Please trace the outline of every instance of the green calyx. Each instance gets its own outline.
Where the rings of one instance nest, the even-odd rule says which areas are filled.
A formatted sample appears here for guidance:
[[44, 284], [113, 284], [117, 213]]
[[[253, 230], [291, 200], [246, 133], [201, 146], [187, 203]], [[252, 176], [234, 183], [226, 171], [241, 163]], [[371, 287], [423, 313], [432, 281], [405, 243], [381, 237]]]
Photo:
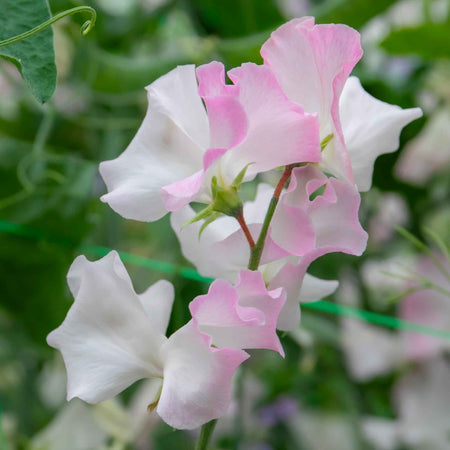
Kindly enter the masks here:
[[223, 187], [218, 184], [217, 176], [212, 177], [211, 184], [212, 202], [197, 214], [190, 220], [183, 225], [183, 229], [186, 226], [201, 220], [205, 220], [205, 221], [199, 231], [199, 238], [206, 227], [217, 219], [223, 214], [228, 216], [237, 217], [242, 214], [243, 208], [243, 204], [239, 196], [240, 188], [246, 172], [250, 164], [247, 164], [234, 179], [230, 186]]
[[230, 216], [235, 217], [241, 213], [243, 208], [243, 205], [238, 193], [240, 188], [233, 185], [225, 188], [217, 184], [217, 178], [213, 176], [211, 183], [211, 188], [213, 200], [211, 204], [213, 211], [224, 214]]

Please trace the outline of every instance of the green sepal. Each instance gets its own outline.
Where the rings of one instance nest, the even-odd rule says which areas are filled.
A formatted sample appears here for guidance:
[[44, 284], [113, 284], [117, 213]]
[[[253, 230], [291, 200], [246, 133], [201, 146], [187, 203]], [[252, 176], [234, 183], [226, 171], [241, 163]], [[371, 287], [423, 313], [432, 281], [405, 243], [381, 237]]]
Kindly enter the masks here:
[[247, 170], [250, 165], [255, 164], [253, 163], [248, 163], [239, 173], [235, 178], [232, 183], [231, 186], [237, 189], [238, 190], [240, 190], [241, 185], [244, 178]]
[[217, 212], [213, 212], [208, 218], [206, 218], [200, 229], [198, 235], [199, 240], [203, 232], [209, 224], [213, 223], [215, 220], [219, 218], [221, 214]]
[[212, 204], [210, 204], [198, 213], [191, 219], [182, 225], [181, 229], [182, 229], [186, 226], [201, 220], [204, 219], [208, 218], [210, 215], [214, 213]]
[[332, 139], [333, 139], [334, 135], [332, 133], [328, 135], [320, 142], [321, 151], [323, 151]]

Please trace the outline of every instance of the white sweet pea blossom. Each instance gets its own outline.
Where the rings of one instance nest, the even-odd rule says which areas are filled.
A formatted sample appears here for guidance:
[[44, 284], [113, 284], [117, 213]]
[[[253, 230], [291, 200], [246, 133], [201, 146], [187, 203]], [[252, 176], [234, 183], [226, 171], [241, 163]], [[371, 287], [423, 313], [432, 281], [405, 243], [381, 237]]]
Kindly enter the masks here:
[[162, 280], [153, 285], [140, 295], [135, 293], [130, 279], [117, 253], [113, 251], [99, 261], [91, 262], [81, 255], [73, 262], [68, 274], [68, 282], [75, 300], [62, 325], [47, 336], [48, 343], [62, 352], [68, 375], [68, 400], [76, 396], [89, 403], [96, 403], [113, 397], [134, 382], [143, 378], [158, 378], [162, 382], [160, 397], [149, 399], [149, 404], [157, 403], [156, 410], [163, 420], [173, 427], [181, 429], [191, 429], [220, 416], [226, 411], [230, 398], [230, 384], [232, 375], [239, 364], [249, 356], [239, 349], [216, 349], [210, 347], [211, 337], [199, 331], [196, 322], [192, 320], [169, 337], [165, 336], [174, 296], [173, 287], [169, 282]]
[[215, 177], [220, 187], [229, 188], [241, 171], [247, 167], [246, 177], [251, 178], [258, 173], [288, 164], [306, 162], [319, 162], [321, 158], [318, 131], [318, 121], [316, 115], [306, 114], [300, 106], [288, 100], [278, 85], [270, 67], [248, 63], [229, 71], [228, 75], [234, 84], [225, 84], [225, 69], [221, 63], [213, 62], [196, 68], [191, 65], [178, 67], [160, 78], [147, 87], [149, 105], [146, 117], [130, 145], [117, 159], [100, 163], [100, 172], [108, 188], [108, 193], [101, 198], [125, 218], [146, 221], [156, 221], [169, 211], [176, 211], [194, 200], [205, 203], [212, 203], [211, 180]]

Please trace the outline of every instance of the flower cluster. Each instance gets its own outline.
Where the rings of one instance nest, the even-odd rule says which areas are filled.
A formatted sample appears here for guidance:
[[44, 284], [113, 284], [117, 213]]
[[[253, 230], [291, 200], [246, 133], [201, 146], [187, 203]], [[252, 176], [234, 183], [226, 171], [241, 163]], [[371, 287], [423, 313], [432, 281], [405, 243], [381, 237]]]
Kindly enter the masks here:
[[[306, 273], [311, 262], [325, 254], [337, 251], [359, 256], [365, 249], [367, 237], [358, 220], [360, 192], [370, 189], [374, 162], [378, 155], [397, 150], [402, 128], [422, 114], [419, 108], [403, 109], [372, 98], [350, 73], [362, 55], [359, 34], [349, 26], [334, 24], [316, 25], [311, 17], [292, 20], [276, 30], [262, 47], [263, 65], [248, 63], [226, 72], [231, 83], [225, 81], [225, 68], [216, 61], [196, 68], [190, 65], [177, 67], [147, 87], [149, 104], [146, 117], [128, 148], [115, 160], [102, 162], [99, 169], [109, 191], [101, 198], [125, 218], [152, 222], [169, 213], [183, 252], [202, 275], [215, 278], [207, 294], [194, 298], [189, 307], [192, 319], [168, 338], [165, 334], [174, 297], [173, 287], [167, 280], [156, 283], [141, 295], [136, 294], [118, 254], [113, 252], [95, 263], [78, 256], [70, 269], [67, 280], [75, 301], [62, 325], [48, 336], [48, 343], [62, 352], [68, 373], [68, 395], [93, 403], [112, 397], [140, 378], [159, 378], [161, 387], [158, 397], [149, 401], [164, 421], [176, 428], [192, 429], [224, 414], [230, 399], [231, 379], [238, 366], [249, 357], [245, 349], [270, 349], [284, 355], [276, 330], [292, 331], [300, 324], [300, 303], [319, 299], [335, 291], [338, 281], [321, 280]], [[284, 169], [276, 187], [260, 182], [254, 200], [241, 201], [240, 186], [280, 167]], [[203, 204], [203, 209], [196, 213], [189, 203]]]

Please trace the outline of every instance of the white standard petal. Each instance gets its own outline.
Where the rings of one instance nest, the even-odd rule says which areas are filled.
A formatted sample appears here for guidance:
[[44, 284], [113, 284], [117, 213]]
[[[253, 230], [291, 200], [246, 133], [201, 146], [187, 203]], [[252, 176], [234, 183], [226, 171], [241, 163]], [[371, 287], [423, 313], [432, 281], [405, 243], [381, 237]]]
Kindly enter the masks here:
[[168, 280], [160, 280], [152, 285], [144, 292], [138, 296], [141, 303], [149, 318], [155, 326], [155, 330], [158, 330], [161, 334], [165, 335], [169, 322], [173, 304], [175, 294], [173, 285]]
[[381, 101], [368, 94], [362, 87], [357, 77], [350, 77], [345, 84], [340, 99], [339, 107], [341, 123], [344, 137], [352, 165], [354, 179], [359, 191], [366, 191], [370, 189], [372, 178], [374, 163], [377, 157], [382, 154], [393, 152], [399, 148], [399, 137], [403, 128], [412, 121], [422, 116], [422, 112], [420, 108], [403, 109], [396, 105], [392, 105]]
[[109, 190], [101, 199], [108, 204], [118, 213], [126, 218], [144, 221], [158, 220], [167, 212], [160, 195], [161, 188], [191, 176], [203, 168], [203, 156], [209, 141], [209, 127], [206, 112], [198, 92], [198, 88], [194, 66], [180, 66], [158, 79], [147, 88], [149, 104], [146, 116], [136, 135], [126, 150], [117, 159], [100, 163], [100, 172]]
[[63, 356], [68, 376], [68, 399], [78, 397], [90, 403], [96, 403], [114, 396], [139, 379], [146, 377], [163, 377], [163, 362], [160, 355], [160, 348], [167, 339], [148, 317], [139, 298], [132, 288], [131, 281], [117, 253], [113, 251], [98, 261], [90, 262], [83, 255], [77, 258], [69, 271], [68, 277], [75, 301], [61, 326], [48, 335], [47, 341], [50, 345], [60, 350]]

